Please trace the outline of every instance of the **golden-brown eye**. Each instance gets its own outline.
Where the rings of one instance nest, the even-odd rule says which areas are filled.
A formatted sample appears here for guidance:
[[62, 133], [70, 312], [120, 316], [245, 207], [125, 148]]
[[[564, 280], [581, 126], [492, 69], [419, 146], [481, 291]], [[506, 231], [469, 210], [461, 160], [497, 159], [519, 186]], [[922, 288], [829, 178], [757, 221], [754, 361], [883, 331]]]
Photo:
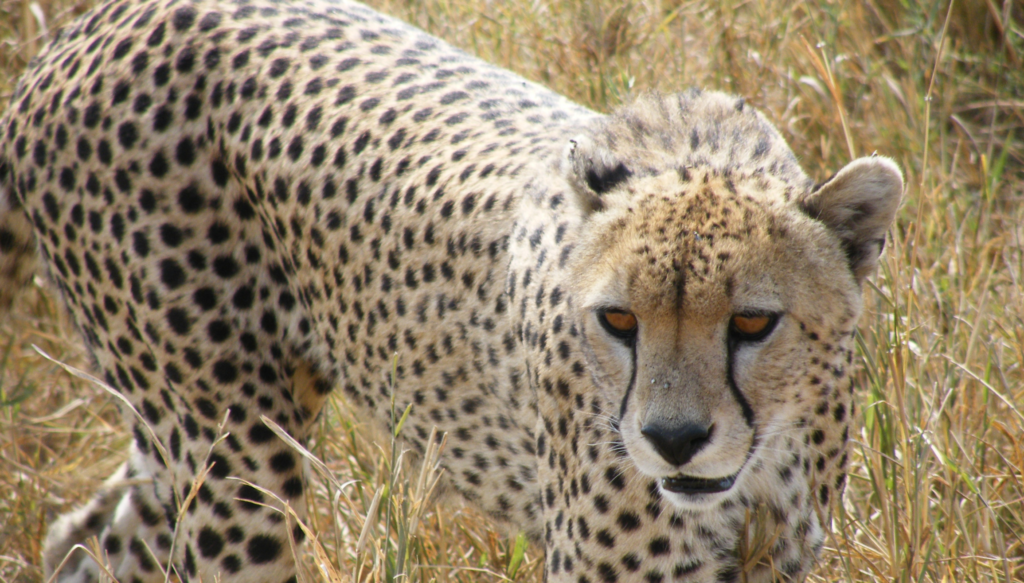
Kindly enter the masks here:
[[768, 325], [771, 319], [767, 316], [734, 316], [732, 322], [734, 327], [740, 332], [750, 335], [755, 335], [761, 333]]
[[736, 315], [732, 317], [730, 326], [733, 336], [741, 340], [752, 341], [757, 341], [767, 336], [773, 329], [778, 320], [777, 315], [760, 315]]
[[611, 334], [619, 338], [630, 339], [635, 336], [637, 328], [637, 319], [635, 315], [629, 312], [618, 310], [604, 310], [597, 315], [603, 327]]

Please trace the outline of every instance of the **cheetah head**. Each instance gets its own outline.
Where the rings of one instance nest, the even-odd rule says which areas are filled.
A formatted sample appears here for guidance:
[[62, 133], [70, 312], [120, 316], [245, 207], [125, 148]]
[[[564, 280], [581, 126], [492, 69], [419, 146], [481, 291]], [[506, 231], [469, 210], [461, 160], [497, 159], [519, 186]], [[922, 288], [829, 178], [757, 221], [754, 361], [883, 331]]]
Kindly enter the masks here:
[[714, 93], [695, 114], [693, 103], [681, 101], [682, 116], [671, 99], [638, 105], [610, 119], [601, 131], [577, 137], [567, 146], [562, 165], [583, 221], [571, 268], [575, 320], [581, 329], [588, 368], [621, 437], [622, 447], [642, 474], [658, 478], [663, 495], [681, 507], [703, 505], [740, 492], [773, 487], [764, 466], [783, 464], [781, 450], [801, 445], [816, 447], [809, 436], [815, 407], [848, 407], [851, 340], [861, 309], [861, 282], [873, 271], [902, 194], [902, 174], [892, 161], [877, 157], [857, 159], [817, 188], [807, 179], [777, 132], [756, 112], [736, 110], [734, 100]]

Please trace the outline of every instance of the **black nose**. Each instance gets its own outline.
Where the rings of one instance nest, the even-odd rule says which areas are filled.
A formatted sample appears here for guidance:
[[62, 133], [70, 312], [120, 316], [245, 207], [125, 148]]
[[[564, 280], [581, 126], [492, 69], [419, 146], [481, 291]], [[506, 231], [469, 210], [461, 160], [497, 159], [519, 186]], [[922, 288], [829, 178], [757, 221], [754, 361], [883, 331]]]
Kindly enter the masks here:
[[650, 424], [643, 427], [640, 431], [650, 442], [661, 456], [669, 463], [675, 466], [681, 466], [689, 462], [694, 455], [709, 442], [711, 427], [698, 424], [675, 425]]

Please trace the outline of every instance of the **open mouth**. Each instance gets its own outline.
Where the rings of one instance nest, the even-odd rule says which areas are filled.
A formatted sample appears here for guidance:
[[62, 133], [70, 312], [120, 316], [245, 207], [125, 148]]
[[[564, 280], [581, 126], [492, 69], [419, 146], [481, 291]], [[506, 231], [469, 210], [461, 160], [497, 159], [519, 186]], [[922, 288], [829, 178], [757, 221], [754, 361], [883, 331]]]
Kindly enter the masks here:
[[662, 478], [661, 484], [664, 489], [670, 492], [689, 495], [719, 493], [727, 491], [735, 484], [738, 473], [728, 477], [708, 479], [706, 478], [699, 478], [680, 475]]

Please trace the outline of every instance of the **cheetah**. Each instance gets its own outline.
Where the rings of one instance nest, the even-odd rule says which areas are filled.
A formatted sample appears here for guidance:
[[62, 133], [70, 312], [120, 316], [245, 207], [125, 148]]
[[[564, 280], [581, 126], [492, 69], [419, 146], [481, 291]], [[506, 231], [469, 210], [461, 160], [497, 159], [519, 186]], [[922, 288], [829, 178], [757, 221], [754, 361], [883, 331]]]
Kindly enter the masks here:
[[[301, 510], [307, 487], [300, 457], [260, 419], [265, 415], [302, 443], [330, 394], [340, 394], [381, 427], [391, 427], [390, 402], [412, 410], [402, 430], [403, 448], [424, 452], [434, 427], [450, 436], [443, 460], [448, 485], [490, 515], [522, 530], [544, 549], [547, 581], [802, 581], [813, 566], [845, 482], [852, 399], [853, 334], [862, 308], [862, 284], [875, 268], [904, 189], [900, 169], [884, 156], [856, 159], [820, 185], [808, 178], [779, 132], [744, 100], [710, 91], [644, 95], [610, 115], [601, 115], [357, 3], [335, 0], [111, 0], [71, 23], [28, 67], [0, 124], [0, 307], [7, 310], [17, 289], [33, 274], [37, 251], [105, 381], [119, 392], [132, 440], [128, 459], [90, 503], [51, 525], [43, 558], [48, 578], [74, 545], [96, 535], [120, 581], [162, 582], [167, 570], [187, 581], [294, 582], [298, 573], [288, 545], [304, 539], [272, 510], [268, 491]], [[754, 526], [751, 515], [775, 538], [760, 563], [749, 565], [741, 552]], [[78, 552], [55, 575], [66, 583], [97, 580], [99, 567]], [[210, 471], [194, 502], [183, 508], [184, 496], [204, 466]]]

